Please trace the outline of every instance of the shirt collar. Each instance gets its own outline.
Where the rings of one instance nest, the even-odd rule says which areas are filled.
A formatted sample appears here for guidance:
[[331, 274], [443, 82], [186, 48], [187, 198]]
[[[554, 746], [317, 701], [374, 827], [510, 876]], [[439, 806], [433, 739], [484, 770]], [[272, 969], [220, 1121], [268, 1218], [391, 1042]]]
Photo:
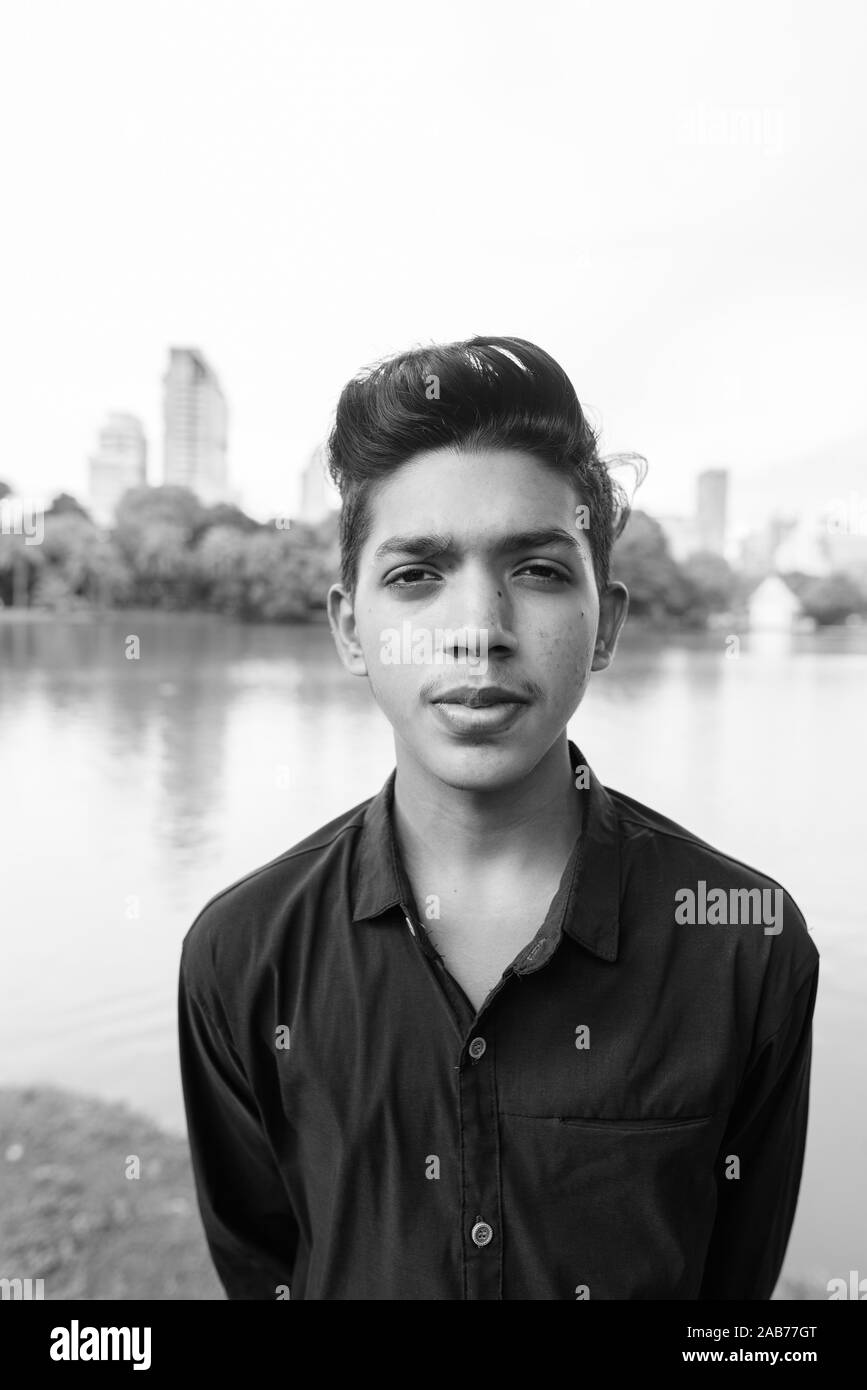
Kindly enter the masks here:
[[[620, 892], [620, 841], [618, 820], [614, 803], [575, 744], [568, 742], [573, 771], [586, 766], [588, 786], [575, 794], [584, 798], [583, 824], [544, 923], [547, 931], [563, 929], [593, 954], [613, 962], [618, 952]], [[398, 851], [393, 826], [392, 811], [396, 769], [392, 771], [379, 793], [367, 805], [357, 848], [355, 886], [352, 907], [352, 921], [375, 920], [391, 908], [411, 904], [412, 894]]]

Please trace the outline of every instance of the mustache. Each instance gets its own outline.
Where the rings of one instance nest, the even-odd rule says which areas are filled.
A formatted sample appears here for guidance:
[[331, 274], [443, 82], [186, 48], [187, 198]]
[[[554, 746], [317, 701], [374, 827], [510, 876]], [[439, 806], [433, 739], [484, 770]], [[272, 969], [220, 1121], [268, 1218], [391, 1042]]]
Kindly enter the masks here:
[[[542, 699], [545, 693], [544, 688], [536, 682], [528, 679], [517, 683], [513, 680], [504, 679], [489, 667], [483, 678], [479, 680], [479, 687], [497, 686], [512, 693], [517, 699], [530, 700]], [[473, 687], [475, 683], [472, 677], [466, 678], [467, 673], [465, 672], [460, 680], [449, 683], [443, 680], [441, 676], [430, 679], [423, 684], [419, 693], [422, 698], [427, 699], [434, 697], [441, 691], [455, 687], [458, 683]]]

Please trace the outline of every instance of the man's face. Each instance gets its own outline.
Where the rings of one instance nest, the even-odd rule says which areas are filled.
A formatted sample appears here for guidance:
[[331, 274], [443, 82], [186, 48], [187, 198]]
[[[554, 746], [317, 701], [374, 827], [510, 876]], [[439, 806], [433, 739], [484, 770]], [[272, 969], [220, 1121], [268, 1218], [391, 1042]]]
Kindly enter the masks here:
[[377, 702], [392, 725], [401, 751], [449, 785], [480, 790], [504, 787], [528, 774], [557, 740], [584, 695], [591, 671], [608, 665], [625, 615], [627, 598], [623, 585], [611, 585], [601, 597], [596, 585], [583, 500], [569, 479], [530, 455], [512, 449], [474, 454], [439, 448], [416, 455], [376, 488], [369, 502], [371, 529], [360, 554], [354, 602], [336, 585], [329, 595], [330, 622], [344, 663], [356, 674], [367, 674]]

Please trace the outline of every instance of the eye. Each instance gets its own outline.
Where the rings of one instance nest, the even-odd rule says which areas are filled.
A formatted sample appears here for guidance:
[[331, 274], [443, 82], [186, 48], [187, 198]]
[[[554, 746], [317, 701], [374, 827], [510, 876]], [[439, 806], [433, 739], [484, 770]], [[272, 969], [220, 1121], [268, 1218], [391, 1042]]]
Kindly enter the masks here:
[[420, 583], [426, 583], [439, 577], [431, 571], [422, 567], [408, 567], [395, 573], [385, 581], [385, 587], [408, 587]]
[[568, 573], [559, 568], [543, 562], [531, 562], [524, 566], [522, 571], [516, 573], [527, 573], [533, 578], [547, 584], [553, 584], [559, 582], [568, 582], [570, 577]]

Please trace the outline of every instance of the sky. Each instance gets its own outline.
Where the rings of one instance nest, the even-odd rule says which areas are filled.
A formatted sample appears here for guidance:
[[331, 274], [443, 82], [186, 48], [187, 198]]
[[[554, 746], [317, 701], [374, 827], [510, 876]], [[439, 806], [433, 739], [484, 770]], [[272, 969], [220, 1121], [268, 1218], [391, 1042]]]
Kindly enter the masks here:
[[0, 17], [0, 146], [4, 211], [0, 239], [0, 476], [30, 496], [64, 489], [86, 497], [87, 459], [108, 410], [130, 411], [141, 417], [149, 440], [149, 482], [162, 482], [161, 380], [170, 345], [199, 346], [220, 375], [230, 407], [229, 467], [243, 506], [261, 518], [297, 508], [300, 469], [328, 429], [341, 385], [365, 363], [415, 344], [490, 333], [532, 338], [563, 363], [607, 450], [644, 453], [650, 472], [635, 502], [659, 514], [691, 512], [698, 469], [729, 467], [734, 521], [746, 527], [771, 511], [819, 507], [851, 489], [866, 490], [867, 191], [865, 187], [867, 6], [842, 0], [594, 1], [439, 0], [435, 5], [274, 0], [14, 0]]

